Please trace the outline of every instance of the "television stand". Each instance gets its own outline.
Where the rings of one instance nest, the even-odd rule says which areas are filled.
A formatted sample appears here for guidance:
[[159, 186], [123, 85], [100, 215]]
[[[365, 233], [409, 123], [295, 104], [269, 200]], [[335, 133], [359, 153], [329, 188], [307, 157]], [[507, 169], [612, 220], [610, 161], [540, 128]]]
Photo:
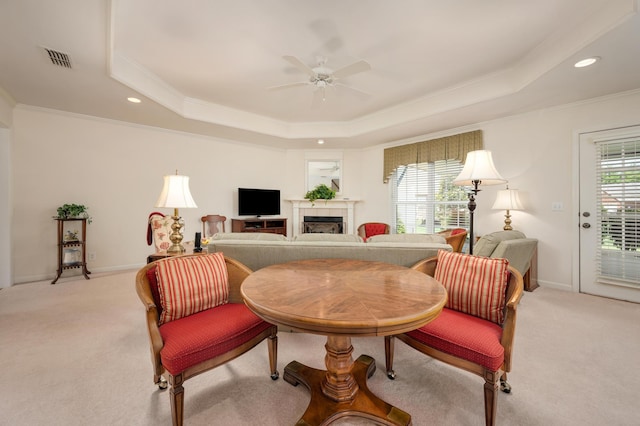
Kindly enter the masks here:
[[232, 219], [232, 232], [261, 232], [279, 234], [285, 236], [287, 235], [287, 218], [268, 218], [268, 219], [257, 217], [258, 218], [246, 219]]

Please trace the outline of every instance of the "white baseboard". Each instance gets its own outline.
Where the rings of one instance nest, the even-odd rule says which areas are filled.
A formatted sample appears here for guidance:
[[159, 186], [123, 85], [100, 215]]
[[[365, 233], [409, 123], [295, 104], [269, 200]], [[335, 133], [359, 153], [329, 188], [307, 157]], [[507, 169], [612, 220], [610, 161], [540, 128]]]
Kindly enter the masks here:
[[573, 288], [572, 288], [571, 284], [561, 283], [549, 281], [545, 281], [541, 280], [538, 279], [538, 284], [542, 287], [550, 288], [560, 290], [566, 291], [573, 292]]
[[[99, 268], [95, 268], [88, 264], [88, 269], [93, 274], [105, 273], [139, 269], [147, 263], [141, 263], [139, 264], [110, 266]], [[14, 281], [12, 285], [16, 285], [35, 282], [51, 280], [55, 279], [56, 273], [51, 274], [27, 275], [14, 278]], [[82, 277], [81, 269], [77, 269], [76, 274], [64, 273], [61, 275], [60, 279], [67, 278]]]

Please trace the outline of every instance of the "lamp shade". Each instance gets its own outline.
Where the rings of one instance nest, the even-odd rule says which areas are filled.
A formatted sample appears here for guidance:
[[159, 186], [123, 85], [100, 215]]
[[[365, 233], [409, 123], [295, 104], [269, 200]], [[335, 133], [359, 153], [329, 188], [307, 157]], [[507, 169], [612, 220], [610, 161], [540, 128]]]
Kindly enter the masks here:
[[175, 208], [197, 208], [197, 206], [191, 195], [189, 187], [189, 176], [177, 175], [168, 175], [164, 176], [164, 185], [161, 193], [154, 207]]
[[522, 210], [523, 208], [519, 198], [518, 191], [515, 189], [510, 189], [506, 188], [508, 189], [498, 191], [497, 196], [492, 209], [501, 210]]
[[464, 186], [470, 186], [474, 184], [474, 181], [486, 185], [493, 185], [507, 182], [498, 172], [494, 165], [491, 152], [487, 150], [468, 151], [463, 169], [453, 182], [455, 185]]

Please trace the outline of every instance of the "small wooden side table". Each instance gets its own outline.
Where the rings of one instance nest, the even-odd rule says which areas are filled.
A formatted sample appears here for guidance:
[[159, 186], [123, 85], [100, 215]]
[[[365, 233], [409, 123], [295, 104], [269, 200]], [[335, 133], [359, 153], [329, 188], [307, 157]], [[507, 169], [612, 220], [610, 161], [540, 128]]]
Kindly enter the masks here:
[[538, 250], [536, 245], [531, 261], [529, 270], [523, 275], [524, 290], [530, 292], [534, 291], [535, 289], [539, 287], [538, 280], [538, 273], [537, 269], [538, 257]]
[[[58, 267], [56, 277], [52, 280], [51, 284], [55, 284], [60, 277], [63, 271], [77, 268], [81, 268], [83, 276], [88, 280], [91, 273], [87, 268], [86, 255], [86, 230], [87, 218], [56, 218], [57, 224], [57, 234], [58, 242], [57, 246], [58, 256]], [[79, 222], [81, 227], [81, 231], [73, 232], [64, 226], [67, 224], [74, 224]], [[73, 237], [67, 238], [65, 234], [68, 231], [72, 233]], [[71, 256], [71, 252], [76, 252], [80, 256]]]

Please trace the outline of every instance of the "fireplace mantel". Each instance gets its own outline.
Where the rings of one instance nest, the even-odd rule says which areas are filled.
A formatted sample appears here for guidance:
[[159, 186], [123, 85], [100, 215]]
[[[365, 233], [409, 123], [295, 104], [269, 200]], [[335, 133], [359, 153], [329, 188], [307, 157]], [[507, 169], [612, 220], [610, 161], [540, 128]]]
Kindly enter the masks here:
[[303, 209], [310, 213], [306, 215], [312, 215], [311, 210], [341, 210], [341, 215], [345, 218], [346, 226], [346, 234], [355, 234], [354, 213], [355, 205], [359, 200], [340, 198], [341, 199], [323, 200], [317, 200], [313, 203], [306, 199], [290, 199], [284, 200], [292, 203], [293, 209], [293, 235], [295, 236], [301, 233], [301, 217], [305, 213], [300, 211]]

